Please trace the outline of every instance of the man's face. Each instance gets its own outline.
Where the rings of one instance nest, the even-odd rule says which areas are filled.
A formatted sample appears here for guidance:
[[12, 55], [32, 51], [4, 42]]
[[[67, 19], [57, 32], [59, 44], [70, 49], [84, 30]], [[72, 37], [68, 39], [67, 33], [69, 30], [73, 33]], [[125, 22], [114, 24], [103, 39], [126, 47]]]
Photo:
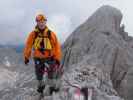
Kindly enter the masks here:
[[46, 24], [47, 21], [45, 20], [43, 21], [37, 21], [37, 26], [40, 28], [38, 29], [42, 29], [41, 30], [45, 28]]

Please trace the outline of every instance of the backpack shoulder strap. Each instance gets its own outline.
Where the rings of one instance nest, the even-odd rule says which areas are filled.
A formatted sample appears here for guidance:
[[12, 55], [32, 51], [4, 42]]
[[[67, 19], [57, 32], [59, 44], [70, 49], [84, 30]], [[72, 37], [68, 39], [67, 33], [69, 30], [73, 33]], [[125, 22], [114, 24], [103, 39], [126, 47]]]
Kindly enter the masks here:
[[47, 34], [49, 39], [51, 38], [51, 30], [48, 30]]
[[35, 35], [33, 43], [34, 45], [35, 39], [36, 39], [38, 35], [38, 31], [36, 29], [33, 31]]
[[36, 39], [38, 35], [38, 32], [34, 31], [35, 35], [34, 39]]

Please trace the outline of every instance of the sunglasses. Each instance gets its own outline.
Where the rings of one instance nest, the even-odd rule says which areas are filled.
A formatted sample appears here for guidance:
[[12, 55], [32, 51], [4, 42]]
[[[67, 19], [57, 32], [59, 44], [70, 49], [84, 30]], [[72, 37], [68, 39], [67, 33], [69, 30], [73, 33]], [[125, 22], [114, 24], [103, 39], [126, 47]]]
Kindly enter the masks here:
[[36, 20], [36, 22], [44, 22], [42, 21], [46, 22], [48, 20], [46, 19], [38, 20], [40, 19]]

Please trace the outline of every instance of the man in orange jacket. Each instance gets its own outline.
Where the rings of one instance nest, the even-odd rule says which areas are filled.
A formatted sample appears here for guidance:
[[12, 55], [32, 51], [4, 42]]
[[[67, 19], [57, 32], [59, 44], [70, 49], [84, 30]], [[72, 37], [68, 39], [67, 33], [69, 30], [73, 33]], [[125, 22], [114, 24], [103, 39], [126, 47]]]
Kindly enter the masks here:
[[[36, 16], [36, 22], [37, 24], [35, 28], [29, 35], [26, 42], [24, 50], [24, 63], [27, 65], [29, 62], [29, 58], [31, 57], [31, 53], [32, 55], [34, 60], [35, 66], [35, 71], [36, 77], [38, 81], [38, 87], [37, 91], [42, 94], [44, 89], [47, 82], [45, 81], [44, 83], [43, 79], [45, 74], [47, 75], [48, 74], [47, 78], [45, 80], [48, 78], [49, 79], [53, 79], [54, 75], [53, 73], [59, 68], [61, 59], [61, 50], [60, 43], [59, 43], [57, 38], [54, 32], [51, 31], [46, 25], [47, 20], [45, 16], [42, 14], [40, 14]], [[51, 86], [50, 89], [50, 94], [52, 94], [52, 92], [57, 90], [59, 90], [55, 88], [57, 87]]]

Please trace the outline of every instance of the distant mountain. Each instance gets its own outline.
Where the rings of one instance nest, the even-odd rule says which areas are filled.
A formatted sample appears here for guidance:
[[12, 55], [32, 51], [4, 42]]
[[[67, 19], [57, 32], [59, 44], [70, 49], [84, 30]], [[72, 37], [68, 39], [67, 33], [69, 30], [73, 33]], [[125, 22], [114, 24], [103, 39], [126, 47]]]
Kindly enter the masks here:
[[15, 46], [16, 51], [19, 52], [23, 52], [24, 46], [24, 44], [20, 44], [20, 45]]
[[23, 51], [24, 45], [25, 44], [12, 45], [6, 45], [8, 44], [4, 45], [2, 45], [1, 43], [0, 48], [11, 48], [15, 50], [16, 52], [21, 53]]
[[[4, 47], [0, 48], [0, 53], [1, 51], [0, 56], [0, 64], [3, 64], [8, 66], [9, 65], [10, 65], [13, 66], [11, 65], [22, 64], [23, 63], [23, 59], [22, 54], [21, 52], [17, 52], [15, 48], [9, 47]], [[10, 63], [11, 64], [9, 64], [9, 63]]]

